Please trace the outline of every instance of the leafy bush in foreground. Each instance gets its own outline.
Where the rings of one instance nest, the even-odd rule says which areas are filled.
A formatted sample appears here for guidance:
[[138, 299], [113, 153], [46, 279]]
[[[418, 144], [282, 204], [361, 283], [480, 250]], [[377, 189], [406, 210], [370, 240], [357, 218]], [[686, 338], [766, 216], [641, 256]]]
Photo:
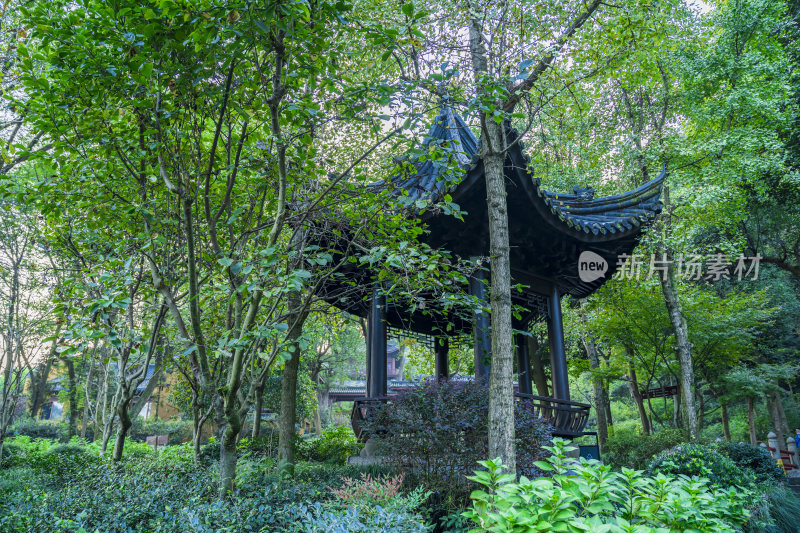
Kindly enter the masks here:
[[752, 495], [751, 491], [731, 488], [725, 490], [709, 487], [707, 480], [683, 476], [673, 477], [660, 474], [655, 477], [644, 477], [641, 472], [623, 468], [622, 473], [612, 472], [611, 468], [596, 461], [577, 460], [566, 458], [566, 441], [554, 438], [554, 447], [547, 448], [554, 454], [538, 466], [552, 472], [553, 476], [530, 480], [523, 477], [516, 483], [514, 475], [502, 473], [503, 466], [500, 460], [479, 462], [487, 471], [476, 471], [472, 479], [487, 489], [472, 492], [473, 508], [464, 514], [480, 525], [473, 532], [579, 531], [612, 533], [637, 532], [666, 533], [691, 531], [698, 533], [733, 533], [748, 522], [750, 515], [744, 504]]
[[756, 481], [755, 475], [748, 469], [742, 469], [728, 457], [720, 453], [715, 447], [697, 444], [682, 444], [670, 450], [664, 451], [655, 458], [647, 468], [646, 473], [650, 475], [661, 473], [665, 474], [695, 476], [704, 477], [720, 487], [749, 486]]

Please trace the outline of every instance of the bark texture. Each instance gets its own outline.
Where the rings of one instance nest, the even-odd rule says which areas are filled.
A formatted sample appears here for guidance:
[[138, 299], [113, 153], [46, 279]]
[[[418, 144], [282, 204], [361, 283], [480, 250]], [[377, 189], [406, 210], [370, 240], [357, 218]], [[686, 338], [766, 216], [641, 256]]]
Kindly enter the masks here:
[[[510, 256], [506, 190], [505, 186], [504, 165], [506, 150], [502, 124], [481, 112], [482, 130], [481, 136], [487, 196], [490, 241], [491, 271], [492, 275], [490, 300], [491, 312], [491, 322], [492, 356], [489, 379], [489, 411], [488, 415], [489, 433], [488, 451], [491, 458], [500, 457], [510, 472], [516, 472], [513, 383], [513, 344], [512, 331]], [[473, 69], [478, 80], [488, 74], [487, 54], [484, 44], [480, 21], [476, 18], [471, 18], [469, 28], [469, 40]], [[483, 98], [491, 98], [484, 94]]]
[[668, 262], [666, 271], [666, 275], [661, 276], [661, 284], [662, 292], [675, 339], [677, 356], [680, 366], [680, 381], [684, 411], [687, 421], [690, 441], [696, 441], [699, 433], [698, 416], [695, 404], [694, 370], [692, 356], [692, 346], [689, 340], [687, 326], [675, 285], [675, 276], [671, 254], [666, 252]]
[[527, 336], [529, 356], [531, 365], [532, 380], [538, 395], [546, 397], [550, 396], [549, 388], [547, 383], [547, 379], [544, 370], [544, 365], [542, 359], [542, 355], [540, 351], [540, 344], [536, 335]]
[[724, 434], [724, 438], [729, 442], [732, 440], [730, 430], [729, 416], [726, 402], [720, 404], [721, 410], [721, 416]]
[[[608, 423], [606, 417], [608, 406], [608, 397], [601, 377], [597, 373], [600, 368], [600, 362], [595, 343], [593, 338], [588, 332], [583, 339], [584, 346], [590, 361], [591, 366], [594, 372], [593, 383], [593, 388], [598, 438], [601, 454], [604, 450], [605, 444], [608, 438]], [[585, 323], [589, 323], [586, 315], [582, 313], [582, 318]]]
[[754, 405], [753, 398], [748, 396], [746, 400], [748, 412], [748, 427], [749, 431], [750, 443], [755, 446], [758, 444], [757, 439], [755, 424], [755, 420]]
[[[278, 455], [279, 462], [284, 465], [293, 465], [295, 461], [295, 452], [294, 443], [297, 395], [297, 383], [300, 355], [301, 350], [298, 341], [302, 333], [303, 324], [307, 313], [305, 311], [292, 314], [289, 320], [290, 328], [287, 334], [287, 342], [290, 346], [291, 358], [285, 363], [281, 384], [281, 401], [279, 423], [279, 432]], [[289, 297], [289, 309], [300, 309], [301, 305], [299, 295], [295, 294]]]
[[631, 395], [637, 407], [641, 422], [644, 435], [651, 435], [651, 427], [644, 403], [643, 398], [639, 389], [639, 384], [634, 364], [632, 361], [629, 361], [629, 376], [628, 383]]

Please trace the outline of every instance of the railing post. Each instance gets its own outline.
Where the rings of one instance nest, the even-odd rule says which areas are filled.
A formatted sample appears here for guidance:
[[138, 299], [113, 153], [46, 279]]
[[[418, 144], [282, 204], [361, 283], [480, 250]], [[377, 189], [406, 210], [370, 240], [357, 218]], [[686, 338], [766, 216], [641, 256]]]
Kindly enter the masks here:
[[449, 342], [447, 338], [436, 338], [434, 344], [435, 368], [437, 380], [445, 380], [449, 379]]
[[774, 449], [774, 452], [770, 452], [776, 460], [780, 458], [780, 446], [778, 441], [777, 436], [774, 432], [770, 432], [767, 437], [769, 449], [770, 448]]
[[800, 451], [798, 449], [793, 437], [789, 436], [786, 440], [786, 448], [790, 453], [792, 459], [792, 463], [796, 466], [800, 466]]
[[369, 356], [370, 360], [368, 382], [368, 396], [373, 398], [387, 395], [387, 344], [386, 340], [387, 332], [385, 318], [386, 297], [380, 293], [378, 289], [374, 289], [371, 301], [370, 318], [370, 351]]

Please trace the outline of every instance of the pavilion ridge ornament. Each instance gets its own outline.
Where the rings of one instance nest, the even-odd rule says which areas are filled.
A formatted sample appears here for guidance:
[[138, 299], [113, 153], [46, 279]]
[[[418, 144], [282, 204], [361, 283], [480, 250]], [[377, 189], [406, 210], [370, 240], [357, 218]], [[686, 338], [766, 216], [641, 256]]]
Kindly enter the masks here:
[[[560, 299], [565, 293], [582, 299], [597, 290], [626, 263], [617, 260], [632, 253], [644, 229], [661, 211], [660, 193], [667, 174], [665, 167], [658, 177], [631, 191], [597, 199], [594, 189], [575, 187], [572, 193], [547, 192], [531, 171], [519, 134], [506, 122], [503, 127], [508, 148], [505, 169], [512, 283], [524, 288], [512, 293], [512, 304], [526, 310], [514, 322], [514, 330], [528, 332], [535, 321], [544, 319], [547, 325], [553, 397], [534, 398], [551, 417], [555, 435], [574, 437], [582, 432], [589, 408], [570, 399]], [[426, 229], [419, 239], [434, 249], [445, 250], [462, 260], [476, 262], [490, 256], [486, 185], [479, 143], [465, 120], [445, 104], [424, 140], [421, 153], [444, 153], [444, 158], [425, 157], [409, 162], [410, 171], [368, 187], [372, 191], [384, 190], [399, 200], [391, 209], [408, 208], [411, 215], [419, 216]], [[354, 425], [369, 413], [375, 401], [384, 401], [387, 389], [385, 384], [386, 344], [386, 331], [406, 330], [425, 339], [436, 353], [436, 374], [441, 380], [449, 377], [448, 358], [450, 339], [462, 341], [466, 336], [472, 336], [477, 380], [486, 378], [491, 361], [490, 318], [487, 310], [477, 310], [470, 316], [445, 307], [433, 293], [424, 298], [425, 308], [400, 300], [387, 301], [378, 288], [377, 275], [366, 266], [352, 265], [322, 288], [321, 297], [347, 312], [368, 319], [368, 356], [367, 395], [353, 414]], [[461, 290], [475, 301], [488, 301], [492, 273], [484, 266], [477, 269]], [[518, 351], [519, 393], [528, 395], [532, 392], [530, 364], [524, 334], [514, 341]], [[458, 206], [464, 217], [456, 218], [437, 208], [426, 208], [445, 198]], [[346, 285], [349, 291], [338, 290]]]

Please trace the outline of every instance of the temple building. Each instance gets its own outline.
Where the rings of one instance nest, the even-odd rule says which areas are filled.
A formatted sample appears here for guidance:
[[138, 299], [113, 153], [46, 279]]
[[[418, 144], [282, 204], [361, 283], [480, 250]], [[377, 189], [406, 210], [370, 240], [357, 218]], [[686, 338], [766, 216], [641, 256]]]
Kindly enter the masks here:
[[[581, 298], [592, 294], [615, 273], [620, 255], [631, 254], [645, 227], [661, 210], [660, 196], [666, 173], [665, 169], [656, 179], [626, 193], [595, 199], [593, 190], [576, 187], [571, 195], [544, 190], [530, 168], [517, 132], [506, 125], [507, 158], [505, 164], [512, 283], [525, 285], [523, 292], [512, 291], [512, 303], [528, 310], [514, 325], [516, 331], [527, 332], [534, 321], [543, 320], [547, 323], [552, 381], [552, 397], [533, 396], [529, 358], [524, 332], [515, 335], [518, 373], [518, 392], [508, 391], [533, 402], [554, 427], [553, 435], [571, 437], [583, 434], [590, 406], [570, 400], [560, 297], [567, 295]], [[486, 260], [474, 273], [464, 291], [484, 301], [491, 280], [487, 259], [490, 253], [485, 177], [479, 142], [464, 120], [449, 107], [444, 105], [424, 141], [424, 148], [446, 150], [451, 164], [428, 157], [413, 162], [414, 171], [376, 185], [410, 201], [423, 200], [436, 202], [448, 194], [465, 213], [462, 220], [436, 209], [428, 209], [420, 216], [428, 231], [420, 239], [433, 248], [446, 250], [462, 259]], [[362, 290], [347, 298], [331, 297], [332, 304], [368, 320], [366, 396], [355, 401], [352, 421], [359, 435], [359, 420], [368, 414], [369, 403], [385, 400], [387, 393], [387, 335], [413, 334], [433, 348], [438, 378], [448, 378], [448, 346], [469, 337], [474, 347], [475, 379], [486, 379], [491, 365], [490, 316], [480, 311], [466, 317], [436, 307], [435, 301], [424, 310], [411, 310], [401, 302], [388, 302], [380, 287], [371, 277], [361, 276], [358, 283]], [[459, 181], [444, 171], [456, 164], [464, 176]]]

